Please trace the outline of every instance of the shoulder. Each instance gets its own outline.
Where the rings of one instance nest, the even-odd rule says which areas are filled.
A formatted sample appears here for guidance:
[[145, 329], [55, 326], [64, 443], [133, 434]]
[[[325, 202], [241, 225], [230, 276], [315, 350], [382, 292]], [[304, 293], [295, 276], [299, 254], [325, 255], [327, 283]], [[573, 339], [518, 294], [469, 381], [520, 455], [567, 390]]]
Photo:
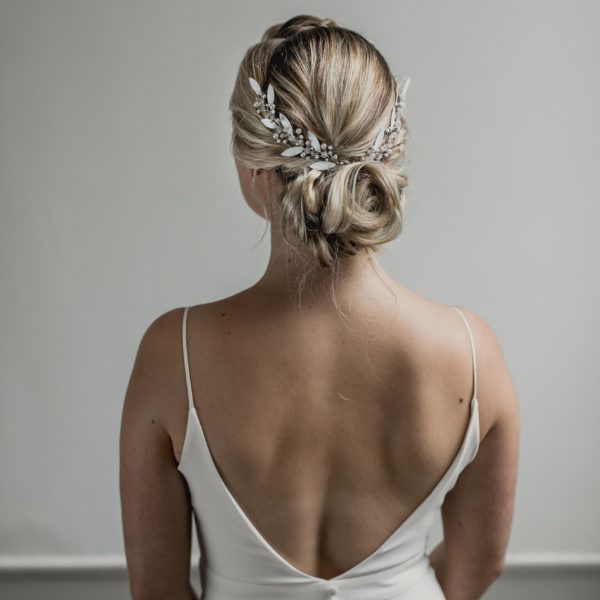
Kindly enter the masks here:
[[176, 400], [180, 395], [185, 395], [185, 388], [182, 384], [183, 371], [182, 324], [184, 307], [176, 307], [156, 316], [146, 325], [139, 340], [125, 397], [124, 412], [133, 417], [153, 413], [155, 421], [165, 432], [168, 428], [167, 424], [173, 407], [186, 402]]
[[154, 378], [163, 377], [176, 370], [179, 361], [182, 357], [182, 347], [183, 315], [185, 307], [178, 307], [169, 310], [153, 318], [145, 327], [140, 339], [135, 360], [134, 369], [142, 370], [146, 376]]
[[476, 361], [477, 395], [483, 439], [492, 428], [502, 422], [508, 427], [518, 427], [518, 403], [517, 394], [502, 346], [500, 332], [478, 311], [462, 305], [451, 305], [425, 298], [419, 297], [418, 310], [411, 312], [416, 332], [415, 339], [419, 340], [414, 345], [417, 350], [422, 350], [422, 355], [429, 358], [434, 357], [436, 365], [443, 367], [437, 370], [444, 374], [443, 384], [448, 386], [446, 374], [453, 373], [455, 377], [464, 380], [466, 368], [472, 374], [471, 348], [469, 336], [464, 323], [455, 308], [459, 309], [465, 318], [473, 337]]
[[[158, 376], [165, 376], [169, 374], [178, 373], [182, 364], [183, 355], [184, 313], [187, 306], [179, 306], [162, 313], [152, 319], [145, 327], [139, 343], [136, 358], [137, 365], [153, 372]], [[226, 299], [213, 302], [188, 306], [187, 327], [195, 320], [201, 318], [208, 320], [213, 319]]]
[[[181, 345], [183, 330], [183, 317], [186, 306], [179, 306], [162, 313], [155, 317], [146, 326], [141, 339], [138, 351], [145, 358], [149, 360], [153, 357], [158, 360], [165, 354], [172, 356], [171, 350]], [[232, 308], [237, 306], [245, 291], [220, 299], [188, 306], [188, 324], [201, 318], [208, 323], [212, 320], [216, 320], [223, 310]]]
[[183, 314], [185, 307], [178, 307], [169, 310], [153, 318], [145, 327], [139, 346], [138, 352], [143, 352], [145, 357], [154, 355], [165, 348], [165, 344], [172, 344], [177, 336], [176, 333], [182, 331]]
[[[146, 326], [140, 341], [138, 351], [138, 357], [147, 361], [157, 360], [162, 364], [167, 357], [175, 355], [174, 351], [182, 345], [183, 335], [183, 319], [186, 306], [179, 306], [162, 313], [152, 319]], [[188, 306], [188, 323], [201, 314], [208, 315], [218, 308], [220, 301]]]
[[[473, 337], [476, 351], [478, 383], [479, 384], [479, 375], [497, 377], [502, 368], [506, 366], [504, 357], [499, 338], [495, 331], [487, 320], [482, 317], [481, 314], [470, 308], [462, 306], [456, 306], [461, 310], [467, 321]], [[481, 385], [486, 385], [483, 380]]]
[[486, 348], [493, 347], [499, 350], [499, 344], [498, 339], [492, 327], [484, 317], [473, 309], [460, 305], [456, 305], [457, 308], [461, 310], [467, 320], [476, 342], [478, 342]]
[[478, 397], [483, 403], [490, 414], [492, 426], [499, 421], [510, 421], [514, 424], [518, 419], [518, 401], [515, 386], [504, 354], [499, 336], [489, 322], [473, 309], [458, 305], [468, 322], [474, 338], [476, 353], [476, 360]]

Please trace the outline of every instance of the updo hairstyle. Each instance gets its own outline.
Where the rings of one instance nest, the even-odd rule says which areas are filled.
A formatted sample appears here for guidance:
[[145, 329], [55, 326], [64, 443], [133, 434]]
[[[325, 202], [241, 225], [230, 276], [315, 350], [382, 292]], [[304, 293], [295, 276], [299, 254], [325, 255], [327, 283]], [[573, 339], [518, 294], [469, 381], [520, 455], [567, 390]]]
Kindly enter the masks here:
[[309, 246], [321, 265], [334, 269], [339, 257], [375, 251], [383, 244], [396, 238], [402, 230], [406, 180], [399, 160], [405, 156], [406, 124], [403, 114], [400, 120], [400, 131], [391, 147], [392, 153], [382, 161], [368, 160], [338, 166], [326, 172], [307, 168], [307, 158], [280, 156], [286, 146], [273, 139], [272, 131], [263, 125], [254, 105], [255, 95], [247, 79], [252, 76], [265, 91], [269, 82], [274, 86], [276, 108], [284, 113], [294, 126], [310, 130], [350, 160], [357, 160], [369, 149], [381, 129], [388, 126], [396, 98], [396, 81], [386, 61], [374, 45], [357, 32], [339, 26], [334, 20], [301, 15], [267, 28], [259, 42], [248, 49], [240, 65], [229, 105], [232, 121], [231, 145], [234, 156], [250, 168], [276, 170], [284, 191], [280, 199], [282, 235], [289, 244]]

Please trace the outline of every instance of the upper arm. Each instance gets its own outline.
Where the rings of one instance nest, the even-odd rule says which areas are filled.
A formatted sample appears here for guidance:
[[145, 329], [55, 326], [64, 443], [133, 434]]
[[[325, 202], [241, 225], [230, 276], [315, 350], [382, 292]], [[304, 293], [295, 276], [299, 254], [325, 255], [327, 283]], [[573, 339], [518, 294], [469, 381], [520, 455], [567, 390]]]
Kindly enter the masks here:
[[453, 488], [447, 494], [442, 507], [442, 515], [446, 561], [448, 576], [452, 578], [452, 572], [464, 574], [466, 568], [499, 570], [503, 568], [513, 517], [516, 489], [520, 433], [519, 409], [516, 391], [498, 341], [490, 326], [472, 310], [462, 308], [474, 334], [477, 357], [477, 379], [480, 414], [485, 414], [486, 420], [490, 425], [481, 441], [476, 457], [462, 472]]
[[189, 578], [191, 540], [191, 510], [187, 485], [178, 470], [166, 424], [167, 406], [178, 398], [177, 378], [182, 375], [182, 366], [178, 367], [182, 349], [178, 347], [177, 322], [182, 313], [176, 309], [157, 318], [145, 332], [139, 346], [124, 400], [120, 433], [120, 490], [124, 540], [132, 598], [188, 598], [190, 589]]

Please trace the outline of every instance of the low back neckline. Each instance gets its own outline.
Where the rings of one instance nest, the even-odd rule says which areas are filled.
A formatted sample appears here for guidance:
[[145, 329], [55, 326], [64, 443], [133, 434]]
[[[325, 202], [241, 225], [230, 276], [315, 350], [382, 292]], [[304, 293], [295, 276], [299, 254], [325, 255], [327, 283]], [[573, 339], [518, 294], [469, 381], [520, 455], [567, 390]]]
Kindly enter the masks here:
[[449, 466], [430, 492], [402, 522], [375, 550], [348, 569], [334, 577], [327, 579], [306, 573], [291, 563], [275, 549], [261, 533], [243, 509], [221, 476], [207, 441], [193, 398], [187, 344], [187, 317], [189, 307], [185, 307], [183, 315], [182, 334], [183, 355], [188, 401], [187, 422], [181, 455], [177, 468], [186, 478], [207, 475], [203, 473], [191, 473], [186, 471], [186, 465], [190, 459], [190, 446], [192, 435], [196, 434], [200, 444], [196, 446], [206, 458], [204, 462], [200, 456], [200, 464], [205, 465], [209, 473], [232, 507], [258, 544], [265, 550], [280, 564], [297, 575], [309, 581], [323, 583], [332, 583], [344, 580], [355, 574], [360, 568], [372, 561], [406, 531], [409, 526], [419, 518], [431, 504], [443, 494], [447, 485], [457, 473], [465, 454], [473, 429], [476, 429], [475, 449], [469, 461], [473, 460], [479, 445], [479, 415], [478, 400], [476, 396], [476, 364], [474, 339], [467, 321], [461, 310], [453, 306], [458, 311], [466, 325], [471, 340], [473, 372], [473, 393], [470, 404], [470, 417], [459, 449]]

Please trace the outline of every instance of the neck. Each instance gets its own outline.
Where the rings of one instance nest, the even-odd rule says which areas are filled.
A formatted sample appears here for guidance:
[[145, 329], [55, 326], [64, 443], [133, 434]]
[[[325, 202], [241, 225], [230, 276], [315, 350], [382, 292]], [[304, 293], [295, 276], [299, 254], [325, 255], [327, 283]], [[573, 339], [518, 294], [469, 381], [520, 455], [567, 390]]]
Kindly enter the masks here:
[[293, 246], [283, 239], [279, 229], [275, 230], [271, 226], [271, 253], [265, 273], [253, 287], [258, 291], [264, 291], [276, 295], [281, 295], [290, 300], [297, 300], [300, 296], [306, 300], [323, 305], [333, 305], [332, 291], [335, 285], [335, 298], [338, 303], [354, 303], [363, 299], [372, 302], [384, 291], [395, 285], [379, 262], [374, 252], [341, 257], [337, 263], [335, 277], [330, 268], [319, 264], [318, 260], [309, 248], [301, 245]]

